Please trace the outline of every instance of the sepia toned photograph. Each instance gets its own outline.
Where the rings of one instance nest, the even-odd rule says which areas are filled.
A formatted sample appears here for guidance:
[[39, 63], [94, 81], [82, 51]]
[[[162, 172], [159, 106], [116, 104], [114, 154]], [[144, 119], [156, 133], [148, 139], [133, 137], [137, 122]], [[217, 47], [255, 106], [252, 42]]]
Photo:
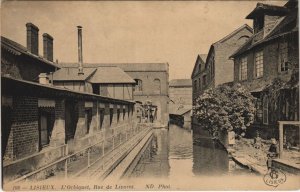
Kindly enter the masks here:
[[49, 1], [45, 0], [25, 1], [3, 0], [1, 4], [1, 149], [2, 191], [149, 191], [254, 190], [300, 190], [300, 142], [299, 97], [299, 31], [298, 0], [172, 1]]

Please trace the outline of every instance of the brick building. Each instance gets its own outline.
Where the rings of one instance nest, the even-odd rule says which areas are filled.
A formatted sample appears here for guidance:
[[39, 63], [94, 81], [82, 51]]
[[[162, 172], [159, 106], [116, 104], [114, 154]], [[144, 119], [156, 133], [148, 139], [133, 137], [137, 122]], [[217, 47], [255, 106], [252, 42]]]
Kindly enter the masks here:
[[38, 34], [39, 30], [38, 27], [31, 23], [26, 23], [27, 35], [27, 48], [5, 37], [1, 37], [1, 75], [10, 76], [19, 79], [38, 82], [39, 80], [39, 75], [42, 73], [49, 73], [54, 71], [60, 68], [53, 61], [53, 38], [49, 34], [45, 33], [43, 35], [43, 57], [39, 55], [39, 49]]
[[199, 54], [197, 57], [193, 70], [191, 77], [192, 81], [192, 103], [194, 104], [197, 97], [203, 93], [203, 88], [201, 78], [203, 81], [203, 77], [206, 73], [205, 72], [205, 64], [207, 56], [206, 54]]
[[[167, 125], [169, 118], [169, 85], [169, 67], [167, 63], [111, 63], [113, 64], [93, 63], [89, 64], [84, 62], [83, 66], [88, 68], [107, 67], [118, 67], [128, 74], [131, 78], [135, 80], [136, 84], [133, 93], [135, 101], [139, 101], [146, 104], [149, 100], [153, 105], [157, 106], [157, 118], [156, 122], [163, 126]], [[64, 68], [76, 67], [79, 65], [75, 63], [61, 63], [60, 66]]]
[[170, 81], [169, 86], [169, 96], [172, 103], [177, 105], [181, 105], [192, 106], [192, 83], [191, 79], [174, 79]]
[[[217, 86], [224, 83], [233, 81], [233, 73], [234, 69], [233, 65], [233, 61], [229, 59], [230, 54], [231, 55], [239, 48], [245, 43], [252, 34], [252, 28], [245, 24], [234, 31], [220, 40], [212, 44], [207, 55], [198, 55], [193, 72], [192, 73], [193, 90], [194, 99], [201, 95], [205, 89]], [[194, 93], [199, 93], [195, 95]]]
[[[253, 20], [254, 35], [239, 49], [231, 56], [234, 60], [234, 81], [241, 83], [257, 98], [256, 105], [257, 110], [253, 127], [258, 130], [266, 137], [278, 136], [277, 120], [299, 120], [299, 87], [298, 72], [299, 68], [298, 21], [298, 1], [290, 1], [284, 6], [277, 6], [259, 3], [256, 7], [246, 18]], [[278, 81], [274, 84], [281, 82], [289, 82], [280, 89], [279, 95], [277, 100], [273, 100], [269, 88], [275, 79]]]
[[[203, 93], [206, 89], [213, 88], [221, 84], [233, 81], [234, 64], [232, 60], [229, 59], [230, 54], [231, 55], [247, 41], [252, 34], [252, 28], [245, 24], [234, 31], [220, 40], [212, 44], [207, 55], [202, 54], [197, 56], [197, 59], [191, 76], [193, 85], [193, 103], [195, 103], [197, 98]], [[196, 119], [193, 119], [193, 123], [197, 123]]]
[[[97, 142], [135, 126], [135, 118], [134, 106], [135, 102], [129, 100], [106, 97], [95, 94], [89, 90], [84, 91], [78, 87], [73, 89], [69, 87], [57, 87], [53, 85], [53, 76], [50, 74], [59, 68], [51, 61], [45, 59], [38, 56], [38, 42], [37, 27], [32, 24], [27, 24], [27, 48], [13, 41], [3, 37], [1, 39], [1, 51], [2, 55], [1, 60], [1, 123], [2, 145], [2, 172], [4, 184], [8, 182], [29, 174], [35, 171]], [[44, 179], [54, 174], [56, 170], [62, 169], [61, 164], [54, 164], [48, 169], [43, 171], [36, 175], [37, 179]], [[45, 58], [52, 60], [53, 54], [53, 44], [44, 45], [44, 54]], [[92, 81], [97, 85], [104, 83], [97, 78]], [[82, 73], [80, 81], [85, 82], [88, 78]], [[50, 43], [49, 35], [45, 35], [44, 43]], [[91, 73], [86, 73], [87, 76], [95, 72], [91, 69]], [[73, 82], [79, 80], [75, 77]], [[49, 84], [49, 76], [51, 80]], [[78, 85], [72, 84], [75, 87]]]

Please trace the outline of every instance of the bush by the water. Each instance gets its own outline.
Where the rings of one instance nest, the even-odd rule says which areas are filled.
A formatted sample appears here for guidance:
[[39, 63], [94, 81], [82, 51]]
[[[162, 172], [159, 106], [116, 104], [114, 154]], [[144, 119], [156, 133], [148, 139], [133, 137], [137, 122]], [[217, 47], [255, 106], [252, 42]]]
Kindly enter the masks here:
[[198, 98], [197, 98], [195, 106], [193, 108], [193, 115], [196, 117], [203, 127], [207, 129], [213, 135], [218, 132], [223, 130], [232, 131], [239, 135], [243, 135], [248, 127], [253, 123], [255, 110], [254, 98], [242, 85], [238, 84], [231, 85], [227, 84], [223, 84], [213, 89], [212, 88], [207, 90]]

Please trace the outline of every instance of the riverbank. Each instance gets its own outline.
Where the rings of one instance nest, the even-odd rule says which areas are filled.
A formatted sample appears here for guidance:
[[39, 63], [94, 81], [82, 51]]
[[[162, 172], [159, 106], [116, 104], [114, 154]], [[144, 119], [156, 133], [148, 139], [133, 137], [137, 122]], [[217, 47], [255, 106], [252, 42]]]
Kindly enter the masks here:
[[[264, 175], [268, 172], [267, 163], [266, 165], [267, 159], [267, 155], [269, 147], [271, 144], [269, 140], [262, 140], [261, 144], [258, 148], [253, 145], [253, 139], [240, 138], [240, 140], [236, 140], [235, 145], [231, 147], [227, 147], [220, 142], [226, 150], [231, 156], [234, 161], [241, 166], [245, 167], [249, 169], [258, 174]], [[289, 173], [294, 174], [299, 174], [300, 170], [300, 165], [292, 160], [300, 160], [299, 152], [291, 151], [287, 151], [285, 154], [284, 159], [274, 159], [272, 165], [273, 167], [281, 169]], [[297, 153], [297, 157], [295, 157], [295, 153]]]
[[262, 175], [266, 174], [268, 170], [267, 167], [266, 163], [267, 159], [267, 152], [268, 148], [266, 144], [262, 144], [262, 146], [258, 149], [251, 145], [253, 143], [251, 139], [247, 139], [243, 138], [239, 140], [236, 140], [236, 144], [233, 146], [226, 147], [220, 140], [219, 142], [236, 163], [241, 166], [249, 169], [258, 174]]

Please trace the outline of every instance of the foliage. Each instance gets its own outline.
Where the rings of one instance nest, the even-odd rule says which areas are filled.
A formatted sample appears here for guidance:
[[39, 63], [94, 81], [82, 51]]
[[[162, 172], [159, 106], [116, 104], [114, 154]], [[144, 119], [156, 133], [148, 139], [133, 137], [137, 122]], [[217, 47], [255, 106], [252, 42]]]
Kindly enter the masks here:
[[210, 131], [211, 134], [213, 135], [218, 132], [224, 130], [230, 131], [234, 131], [238, 134], [244, 134], [245, 130], [253, 123], [255, 110], [254, 99], [252, 95], [243, 87], [239, 84], [230, 85], [228, 84], [223, 84], [214, 89], [209, 89], [204, 92], [196, 101], [193, 112], [195, 117], [196, 117], [203, 127]]

